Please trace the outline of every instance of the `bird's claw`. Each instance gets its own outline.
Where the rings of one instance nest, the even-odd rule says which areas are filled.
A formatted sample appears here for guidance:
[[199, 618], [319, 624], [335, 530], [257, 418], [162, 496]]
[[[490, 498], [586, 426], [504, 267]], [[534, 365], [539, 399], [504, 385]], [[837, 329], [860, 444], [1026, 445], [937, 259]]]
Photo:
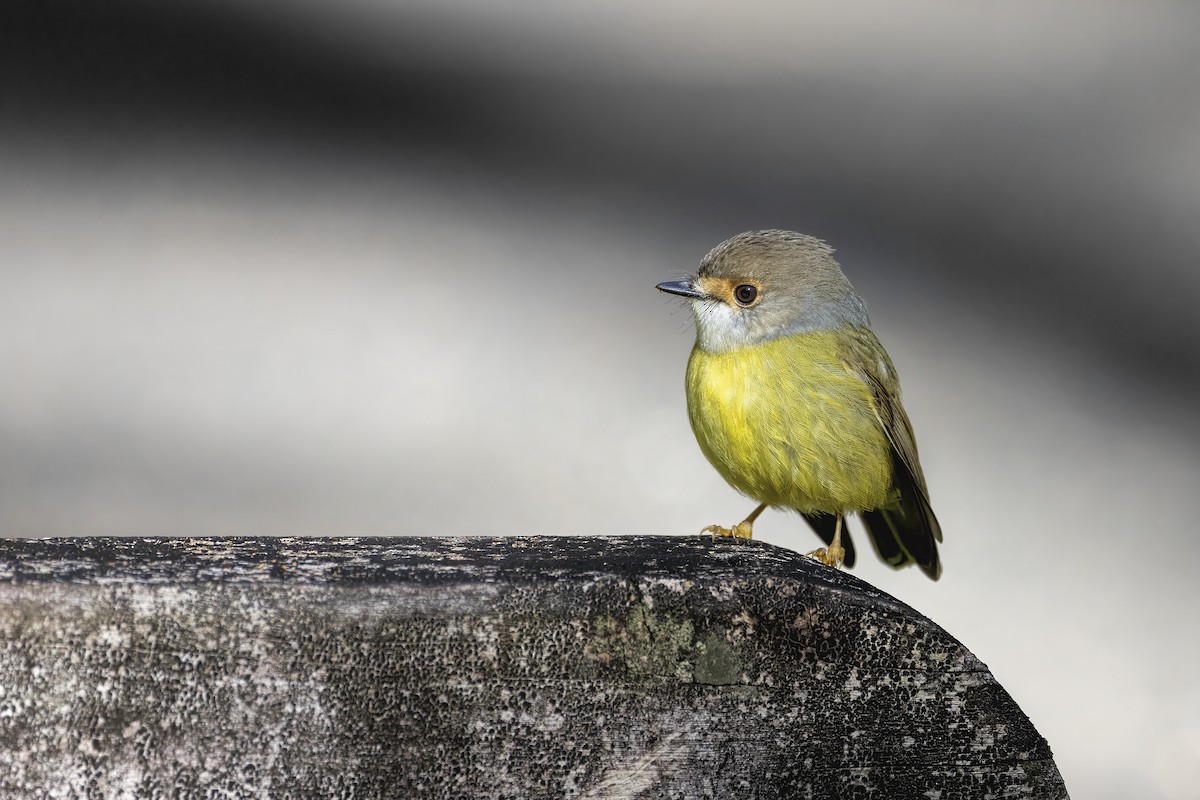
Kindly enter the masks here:
[[845, 549], [838, 545], [820, 548], [806, 554], [806, 556], [826, 565], [836, 569], [841, 567], [845, 557]]
[[752, 525], [749, 521], [744, 521], [731, 528], [727, 528], [717, 525], [711, 525], [703, 529], [701, 533], [708, 533], [714, 542], [717, 537], [750, 540], [752, 537]]

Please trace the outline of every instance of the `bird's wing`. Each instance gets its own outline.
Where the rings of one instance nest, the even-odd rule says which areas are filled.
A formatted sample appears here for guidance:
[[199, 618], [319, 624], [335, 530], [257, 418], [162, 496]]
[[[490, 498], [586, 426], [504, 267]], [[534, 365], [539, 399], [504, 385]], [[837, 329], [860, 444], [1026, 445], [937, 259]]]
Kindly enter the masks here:
[[862, 517], [881, 558], [896, 567], [916, 562], [935, 581], [941, 570], [936, 543], [942, 541], [941, 529], [929, 501], [928, 492], [919, 461], [912, 427], [899, 399], [899, 382], [892, 362], [872, 332], [865, 328], [856, 328], [844, 340], [843, 362], [848, 370], [862, 381], [870, 392], [872, 407], [892, 450], [894, 487], [899, 495], [896, 505], [864, 512]]

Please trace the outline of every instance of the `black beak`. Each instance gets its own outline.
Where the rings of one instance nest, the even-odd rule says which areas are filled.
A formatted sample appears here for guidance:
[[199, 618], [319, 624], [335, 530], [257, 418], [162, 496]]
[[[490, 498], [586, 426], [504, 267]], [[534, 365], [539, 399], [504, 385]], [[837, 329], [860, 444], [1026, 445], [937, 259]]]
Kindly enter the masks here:
[[693, 282], [689, 281], [677, 281], [665, 282], [657, 284], [656, 288], [663, 292], [689, 298], [703, 298], [707, 296], [705, 293], [695, 286]]

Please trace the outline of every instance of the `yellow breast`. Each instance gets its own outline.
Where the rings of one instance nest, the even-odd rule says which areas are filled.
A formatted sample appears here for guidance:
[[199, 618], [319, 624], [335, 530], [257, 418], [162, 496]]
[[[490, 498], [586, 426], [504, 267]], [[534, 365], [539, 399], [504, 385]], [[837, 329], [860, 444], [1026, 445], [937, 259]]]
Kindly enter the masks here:
[[706, 457], [733, 487], [762, 503], [809, 512], [841, 513], [887, 506], [891, 498], [892, 478], [890, 447], [872, 407], [868, 389], [841, 361], [835, 331], [799, 334], [715, 355], [694, 347], [689, 361], [686, 380], [689, 414], [693, 430]]

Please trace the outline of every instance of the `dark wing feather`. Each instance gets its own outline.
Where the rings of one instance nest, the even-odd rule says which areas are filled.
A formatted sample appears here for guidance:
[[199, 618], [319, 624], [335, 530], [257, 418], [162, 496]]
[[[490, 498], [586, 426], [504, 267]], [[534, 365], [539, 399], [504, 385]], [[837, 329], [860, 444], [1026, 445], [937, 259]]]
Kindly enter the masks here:
[[[819, 512], [801, 514], [827, 546], [832, 542], [836, 527], [836, 516]], [[853, 542], [847, 527], [847, 520], [843, 519], [841, 544], [845, 552], [843, 563], [845, 567], [853, 567], [856, 559], [856, 554]]]
[[936, 543], [942, 541], [941, 529], [930, 504], [911, 425], [899, 399], [899, 383], [890, 359], [872, 332], [865, 328], [855, 328], [845, 339], [847, 350], [842, 356], [847, 368], [862, 380], [871, 393], [873, 409], [891, 446], [893, 466], [893, 481], [897, 496], [896, 503], [884, 508], [866, 511], [862, 516], [871, 538], [881, 558], [896, 568], [915, 562], [934, 581], [940, 576], [941, 568]]
[[909, 558], [901, 547], [899, 538], [884, 513], [878, 510], [860, 511], [861, 518], [877, 553], [880, 559], [892, 566], [898, 568], [909, 563]]

